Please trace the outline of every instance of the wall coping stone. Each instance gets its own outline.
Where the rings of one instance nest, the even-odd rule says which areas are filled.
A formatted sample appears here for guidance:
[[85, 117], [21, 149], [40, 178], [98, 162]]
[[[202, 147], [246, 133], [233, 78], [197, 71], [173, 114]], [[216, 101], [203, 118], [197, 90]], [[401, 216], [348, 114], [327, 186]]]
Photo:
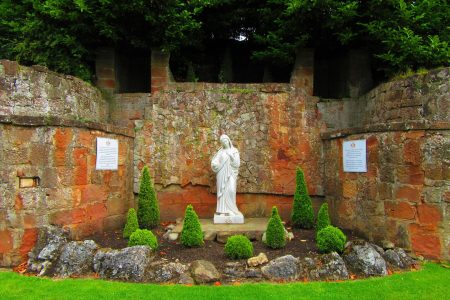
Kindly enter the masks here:
[[351, 135], [357, 134], [374, 133], [380, 132], [403, 131], [428, 130], [450, 130], [450, 122], [443, 121], [431, 122], [422, 120], [420, 121], [397, 122], [385, 123], [373, 124], [361, 127], [356, 127], [337, 130], [333, 131], [329, 131], [321, 133], [321, 140], [330, 140], [345, 137]]
[[117, 125], [87, 121], [74, 120], [51, 116], [46, 117], [40, 116], [31, 116], [9, 115], [0, 115], [0, 123], [5, 124], [10, 124], [20, 126], [27, 126], [31, 127], [44, 126], [51, 126], [70, 127], [83, 128], [93, 130], [97, 130], [105, 132], [124, 136], [134, 138], [135, 136], [134, 130], [129, 128], [116, 126]]
[[234, 93], [239, 93], [246, 92], [250, 93], [255, 92], [276, 93], [283, 92], [289, 92], [295, 90], [295, 88], [292, 84], [288, 83], [219, 83], [197, 82], [171, 82], [165, 89], [159, 92], [165, 93], [174, 91], [179, 92], [193, 92], [200, 91], [211, 92]]

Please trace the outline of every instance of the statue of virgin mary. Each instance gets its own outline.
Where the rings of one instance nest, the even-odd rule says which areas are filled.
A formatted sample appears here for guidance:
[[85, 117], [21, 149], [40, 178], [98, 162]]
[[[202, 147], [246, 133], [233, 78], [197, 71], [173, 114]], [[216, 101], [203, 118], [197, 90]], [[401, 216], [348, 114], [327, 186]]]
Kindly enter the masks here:
[[211, 160], [211, 169], [216, 173], [217, 187], [217, 207], [214, 219], [214, 223], [244, 223], [244, 218], [242, 214], [238, 209], [236, 205], [236, 192], [238, 172], [240, 164], [240, 159], [238, 150], [233, 146], [230, 138], [226, 135], [221, 135], [220, 139], [221, 147]]

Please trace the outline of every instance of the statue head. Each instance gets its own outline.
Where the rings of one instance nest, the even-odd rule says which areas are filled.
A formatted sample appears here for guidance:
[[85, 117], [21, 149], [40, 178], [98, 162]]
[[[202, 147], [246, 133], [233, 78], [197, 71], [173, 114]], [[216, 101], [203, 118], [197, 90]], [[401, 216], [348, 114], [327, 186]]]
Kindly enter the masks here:
[[231, 148], [233, 147], [230, 139], [227, 135], [224, 134], [220, 136], [220, 142], [223, 148], [226, 149]]

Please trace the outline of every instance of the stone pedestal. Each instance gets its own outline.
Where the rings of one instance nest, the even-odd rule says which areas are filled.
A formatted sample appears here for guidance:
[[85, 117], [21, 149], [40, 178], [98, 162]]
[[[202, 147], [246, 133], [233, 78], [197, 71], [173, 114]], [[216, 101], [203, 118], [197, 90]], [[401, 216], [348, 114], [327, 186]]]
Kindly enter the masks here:
[[214, 224], [244, 224], [244, 217], [241, 213], [241, 215], [231, 215], [215, 214], [214, 217]]

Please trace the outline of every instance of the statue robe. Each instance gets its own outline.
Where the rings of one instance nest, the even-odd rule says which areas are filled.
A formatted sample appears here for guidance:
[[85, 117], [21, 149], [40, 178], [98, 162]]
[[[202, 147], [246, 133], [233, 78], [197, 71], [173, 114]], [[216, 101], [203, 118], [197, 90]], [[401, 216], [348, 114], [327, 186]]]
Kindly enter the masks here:
[[217, 206], [216, 213], [219, 214], [242, 215], [241, 214], [236, 205], [236, 190], [238, 171], [240, 164], [240, 159], [238, 150], [233, 147], [228, 149], [220, 149], [211, 161], [211, 168], [216, 173], [217, 187]]

